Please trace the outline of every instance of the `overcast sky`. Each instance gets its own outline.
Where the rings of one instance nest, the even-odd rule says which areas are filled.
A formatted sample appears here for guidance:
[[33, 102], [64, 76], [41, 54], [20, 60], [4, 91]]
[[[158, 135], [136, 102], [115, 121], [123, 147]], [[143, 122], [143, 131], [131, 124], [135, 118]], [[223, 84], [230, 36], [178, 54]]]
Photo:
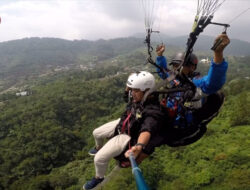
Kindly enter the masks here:
[[[54, 37], [72, 40], [77, 39], [89, 39], [87, 40], [107, 39], [130, 36], [137, 33], [145, 33], [144, 16], [143, 7], [141, 2], [146, 0], [0, 0], [0, 15], [2, 21], [0, 25], [0, 42], [29, 37]], [[164, 0], [155, 2], [154, 11], [155, 21], [153, 27], [155, 30], [159, 30], [164, 34], [171, 36], [187, 35], [190, 32], [196, 11], [197, 0]], [[240, 13], [250, 7], [250, 0], [226, 0], [220, 9], [215, 13], [214, 22], [229, 22]], [[250, 10], [231, 23], [231, 27], [228, 30], [229, 37], [244, 40], [250, 42]], [[209, 25], [202, 34], [214, 36], [222, 32], [222, 27]]]

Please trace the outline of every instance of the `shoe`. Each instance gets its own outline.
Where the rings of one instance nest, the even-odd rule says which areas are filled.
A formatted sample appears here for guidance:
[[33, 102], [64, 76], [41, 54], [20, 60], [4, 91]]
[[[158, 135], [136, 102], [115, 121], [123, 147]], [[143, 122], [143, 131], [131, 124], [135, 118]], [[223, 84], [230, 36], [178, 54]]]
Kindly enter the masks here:
[[89, 182], [88, 180], [87, 183], [83, 185], [83, 189], [86, 190], [90, 190], [94, 188], [104, 180], [104, 178], [94, 178], [96, 177], [92, 178]]
[[90, 149], [88, 153], [89, 155], [94, 156], [96, 156], [94, 155], [98, 152], [98, 148], [97, 150], [95, 146], [94, 148]]

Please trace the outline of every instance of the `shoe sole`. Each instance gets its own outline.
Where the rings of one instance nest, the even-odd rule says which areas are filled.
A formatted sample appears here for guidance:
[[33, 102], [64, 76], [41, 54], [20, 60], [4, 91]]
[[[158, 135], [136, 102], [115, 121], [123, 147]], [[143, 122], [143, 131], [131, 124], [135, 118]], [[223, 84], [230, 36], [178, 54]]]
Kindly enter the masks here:
[[[90, 190], [96, 190], [103, 186], [112, 179], [117, 172], [121, 169], [117, 164], [113, 169], [109, 174], [109, 175], [105, 177], [104, 175], [104, 180], [95, 187]], [[84, 188], [85, 183], [83, 186], [83, 190], [87, 190]]]
[[83, 190], [96, 190], [102, 185], [103, 181], [101, 183], [97, 184], [94, 188], [90, 189], [85, 189], [85, 187], [84, 187], [86, 184], [83, 185]]
[[87, 153], [91, 156], [95, 156], [97, 154], [95, 153], [96, 154], [91, 153]]
[[[100, 184], [97, 185], [97, 186], [91, 189], [88, 190], [92, 190], [97, 190], [98, 187], [101, 187], [99, 186]], [[83, 188], [83, 190], [87, 190], [87, 189], [84, 188], [84, 185]]]

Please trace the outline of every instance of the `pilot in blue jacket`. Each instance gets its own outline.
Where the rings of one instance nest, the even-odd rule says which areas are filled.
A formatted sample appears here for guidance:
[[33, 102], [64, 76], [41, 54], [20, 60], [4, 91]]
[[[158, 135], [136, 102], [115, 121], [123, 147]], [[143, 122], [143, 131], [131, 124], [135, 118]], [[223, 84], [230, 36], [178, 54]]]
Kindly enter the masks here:
[[[214, 41], [222, 40], [221, 44], [214, 50], [214, 55], [207, 75], [202, 77], [195, 72], [197, 67], [198, 61], [196, 54], [191, 54], [188, 60], [185, 65], [180, 68], [180, 64], [182, 64], [184, 60], [184, 53], [177, 53], [175, 57], [172, 60], [169, 65], [172, 65], [173, 70], [179, 68], [180, 72], [192, 81], [192, 82], [196, 88], [195, 92], [189, 100], [182, 102], [183, 98], [187, 93], [185, 92], [180, 92], [169, 94], [165, 102], [170, 118], [172, 117], [173, 121], [172, 125], [176, 128], [183, 128], [193, 126], [196, 128], [202, 126], [206, 128], [206, 124], [212, 120], [218, 113], [219, 110], [223, 103], [224, 97], [223, 93], [218, 92], [223, 86], [225, 84], [228, 65], [223, 56], [223, 49], [231, 42], [226, 34], [220, 34]], [[167, 70], [167, 60], [163, 53], [165, 50], [165, 46], [161, 45], [156, 50], [158, 56], [156, 60], [156, 64]], [[176, 79], [171, 82], [173, 87], [183, 87], [184, 83], [180, 80]], [[158, 68], [157, 71], [159, 75], [163, 80], [169, 77], [170, 73], [162, 73]]]

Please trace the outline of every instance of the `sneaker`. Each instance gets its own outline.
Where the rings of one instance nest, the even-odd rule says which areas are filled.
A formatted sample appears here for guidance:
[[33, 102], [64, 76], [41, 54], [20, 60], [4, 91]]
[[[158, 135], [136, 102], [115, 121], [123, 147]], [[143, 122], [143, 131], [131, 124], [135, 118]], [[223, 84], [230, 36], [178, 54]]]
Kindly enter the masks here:
[[90, 190], [94, 188], [104, 180], [104, 178], [94, 178], [96, 177], [92, 178], [89, 182], [88, 180], [86, 184], [84, 184], [83, 189], [86, 190]]
[[98, 148], [97, 150], [95, 146], [94, 148], [90, 149], [88, 153], [89, 155], [94, 156], [96, 156], [94, 155], [98, 152]]

